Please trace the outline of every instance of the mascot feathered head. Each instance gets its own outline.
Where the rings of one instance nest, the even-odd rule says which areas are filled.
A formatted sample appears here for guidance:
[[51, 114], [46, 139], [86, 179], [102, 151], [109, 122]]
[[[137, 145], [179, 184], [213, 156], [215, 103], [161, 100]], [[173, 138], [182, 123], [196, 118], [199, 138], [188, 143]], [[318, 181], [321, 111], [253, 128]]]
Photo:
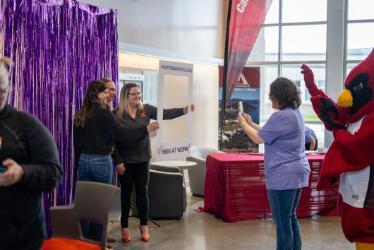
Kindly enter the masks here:
[[342, 107], [348, 108], [349, 119], [351, 122], [359, 120], [370, 112], [374, 112], [374, 100], [373, 96], [374, 92], [374, 48], [367, 58], [360, 63], [355, 67], [352, 70], [347, 77], [345, 83], [345, 90], [341, 94], [338, 99], [337, 104]]

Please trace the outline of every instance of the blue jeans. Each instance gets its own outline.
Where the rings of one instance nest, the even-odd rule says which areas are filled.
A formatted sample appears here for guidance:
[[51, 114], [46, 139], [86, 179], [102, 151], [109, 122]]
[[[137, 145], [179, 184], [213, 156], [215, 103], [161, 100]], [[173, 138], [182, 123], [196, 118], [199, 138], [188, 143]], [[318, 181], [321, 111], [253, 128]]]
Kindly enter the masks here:
[[[88, 181], [104, 183], [108, 184], [112, 184], [113, 168], [112, 159], [110, 155], [101, 155], [81, 154], [79, 159], [78, 166], [78, 175], [77, 177], [78, 181]], [[87, 238], [92, 239], [96, 241], [100, 241], [101, 239], [103, 227], [101, 224], [85, 221], [81, 221], [83, 237]]]
[[301, 187], [300, 189], [278, 190], [267, 190], [268, 196], [269, 201], [272, 212], [272, 217], [274, 222], [276, 226], [277, 244], [277, 250], [301, 250], [302, 244], [300, 229], [298, 221], [296, 215], [296, 209], [298, 205], [300, 199], [301, 191]]
[[90, 181], [103, 183], [110, 184], [112, 183], [113, 169], [112, 159], [110, 155], [101, 155], [81, 154], [79, 159], [78, 166], [78, 177], [77, 175], [79, 181]]

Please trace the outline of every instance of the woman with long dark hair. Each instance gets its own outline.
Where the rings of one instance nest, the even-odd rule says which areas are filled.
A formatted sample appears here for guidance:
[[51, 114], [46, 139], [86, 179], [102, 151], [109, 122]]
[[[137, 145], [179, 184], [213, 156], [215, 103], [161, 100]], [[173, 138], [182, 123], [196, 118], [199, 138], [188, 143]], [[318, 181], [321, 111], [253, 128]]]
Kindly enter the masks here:
[[254, 142], [258, 144], [265, 143], [265, 172], [266, 186], [273, 219], [276, 225], [277, 245], [277, 250], [300, 250], [302, 245], [300, 229], [296, 215], [296, 211], [300, 198], [302, 188], [308, 186], [310, 168], [305, 153], [305, 144], [304, 125], [303, 118], [299, 110], [301, 103], [299, 91], [294, 83], [288, 79], [280, 77], [271, 84], [269, 97], [272, 103], [272, 107], [276, 110], [262, 127], [254, 123], [249, 115], [245, 114], [238, 114], [238, 120], [244, 131]]
[[[120, 142], [116, 144], [119, 154], [115, 160], [121, 186], [121, 224], [122, 242], [129, 242], [131, 239], [128, 227], [128, 222], [133, 184], [135, 184], [136, 196], [136, 200], [140, 221], [139, 231], [140, 230], [142, 241], [150, 241], [147, 224], [148, 214], [148, 193], [147, 189], [149, 177], [149, 162], [151, 158], [151, 148], [149, 135], [137, 142], [124, 144]], [[120, 95], [120, 101], [117, 110], [115, 110], [115, 114], [119, 120], [129, 127], [136, 127], [148, 125], [151, 119], [157, 120], [157, 108], [151, 105], [142, 103], [140, 88], [136, 83], [128, 83], [122, 89]], [[181, 108], [165, 109], [163, 113], [163, 119], [171, 119], [182, 116], [188, 112], [188, 107]], [[191, 104], [191, 110], [194, 111], [194, 106]]]
[[[112, 184], [112, 161], [111, 154], [115, 139], [125, 144], [132, 141], [138, 141], [148, 136], [148, 131], [150, 131], [158, 128], [158, 124], [154, 123], [148, 126], [148, 124], [131, 129], [123, 127], [116, 120], [114, 116], [108, 108], [107, 100], [108, 96], [108, 91], [106, 85], [103, 81], [95, 80], [90, 83], [87, 89], [82, 106], [74, 118], [74, 140], [75, 154], [78, 168], [77, 175], [77, 180], [82, 181], [91, 181]], [[92, 234], [93, 239], [99, 240], [102, 232], [95, 225]], [[89, 236], [87, 223], [83, 228], [85, 236]]]

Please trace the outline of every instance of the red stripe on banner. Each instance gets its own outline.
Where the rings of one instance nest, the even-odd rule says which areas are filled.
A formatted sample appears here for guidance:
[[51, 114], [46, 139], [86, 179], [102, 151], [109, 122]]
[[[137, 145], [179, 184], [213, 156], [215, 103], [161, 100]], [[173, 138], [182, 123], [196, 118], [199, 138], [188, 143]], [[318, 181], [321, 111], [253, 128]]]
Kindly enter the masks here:
[[227, 39], [228, 39], [227, 56], [225, 57], [226, 81], [226, 103], [229, 102], [235, 84], [238, 80], [256, 40], [261, 27], [265, 19], [268, 10], [271, 4], [272, 0], [232, 0], [230, 6], [231, 6], [230, 15], [228, 23], [229, 27]]
[[[246, 86], [247, 85], [252, 88], [258, 88], [260, 83], [260, 69], [257, 67], [244, 67], [241, 74], [235, 84], [238, 85]], [[219, 87], [221, 87], [223, 83], [223, 74], [224, 68], [221, 66], [219, 66]]]

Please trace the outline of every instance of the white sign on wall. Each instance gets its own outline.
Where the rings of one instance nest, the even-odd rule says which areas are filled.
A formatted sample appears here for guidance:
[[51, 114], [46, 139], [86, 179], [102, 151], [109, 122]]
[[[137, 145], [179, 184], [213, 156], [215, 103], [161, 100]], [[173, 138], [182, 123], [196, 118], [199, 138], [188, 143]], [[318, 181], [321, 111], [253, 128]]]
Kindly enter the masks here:
[[[190, 154], [191, 141], [192, 137], [192, 116], [191, 111], [187, 113], [185, 118], [170, 120], [163, 120], [163, 109], [167, 108], [191, 106], [192, 100], [193, 64], [189, 64], [165, 61], [160, 60], [159, 69], [159, 77], [157, 105], [157, 117], [160, 124], [160, 128], [157, 132], [157, 136], [156, 140], [157, 144], [157, 149], [156, 156], [157, 160], [171, 160], [182, 159]], [[183, 124], [179, 123], [183, 120]], [[180, 119], [179, 122], [174, 120], [176, 120]], [[166, 96], [165, 93], [169, 93]]]

